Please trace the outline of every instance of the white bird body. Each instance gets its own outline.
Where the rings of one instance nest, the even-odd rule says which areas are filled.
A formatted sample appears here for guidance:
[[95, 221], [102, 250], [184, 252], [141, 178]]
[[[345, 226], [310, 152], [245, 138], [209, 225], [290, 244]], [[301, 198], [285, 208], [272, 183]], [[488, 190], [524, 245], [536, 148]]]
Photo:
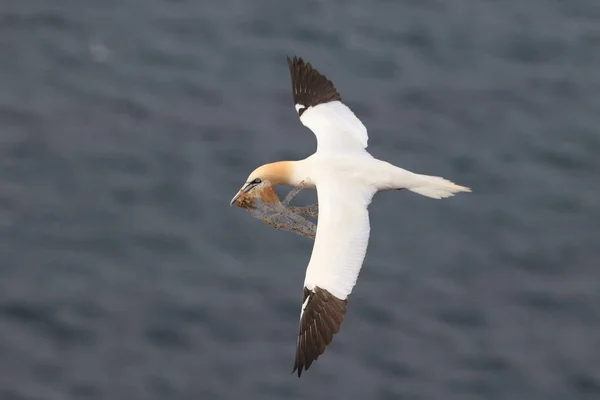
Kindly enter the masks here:
[[342, 323], [346, 308], [347, 299], [355, 285], [366, 254], [370, 233], [368, 206], [377, 191], [406, 189], [430, 198], [439, 199], [449, 197], [460, 191], [470, 192], [469, 188], [457, 185], [441, 177], [417, 174], [375, 158], [367, 152], [368, 140], [367, 129], [349, 108], [342, 102], [338, 92], [330, 81], [301, 59], [288, 59], [291, 75], [295, 106], [302, 123], [314, 133], [317, 139], [317, 151], [312, 155], [300, 161], [282, 161], [261, 166], [251, 173], [246, 183], [234, 198], [232, 204], [241, 193], [249, 191], [262, 180], [268, 180], [275, 184], [301, 185], [317, 190], [319, 212], [314, 246], [306, 272], [294, 371], [298, 368], [298, 375], [323, 353]]
[[[292, 180], [294, 187], [304, 182], [306, 188], [316, 188], [318, 192], [319, 216], [314, 248], [306, 273], [305, 287], [312, 290], [315, 285], [325, 289], [338, 298], [345, 299], [351, 292], [363, 262], [369, 237], [369, 218], [367, 210], [374, 194], [379, 191], [404, 189], [422, 191], [430, 190], [433, 198], [440, 198], [452, 195], [446, 187], [455, 188], [454, 184], [441, 178], [417, 174], [395, 166], [387, 162], [375, 158], [363, 149], [359, 151], [323, 152], [319, 151], [304, 160], [290, 162]], [[447, 183], [439, 187], [439, 181]], [[429, 186], [432, 179], [435, 185]], [[354, 250], [348, 253], [349, 248]]]
[[412, 172], [396, 166], [388, 162], [375, 158], [364, 150], [360, 152], [323, 153], [317, 152], [304, 160], [287, 162], [290, 169], [290, 185], [295, 186], [304, 183], [306, 188], [313, 189], [317, 188], [319, 180], [332, 175], [339, 179], [347, 180], [356, 184], [372, 187], [377, 191], [395, 190], [406, 189], [418, 193], [430, 191], [431, 195], [424, 194], [425, 196], [438, 199], [452, 196], [460, 188], [464, 188], [440, 177], [418, 174]]

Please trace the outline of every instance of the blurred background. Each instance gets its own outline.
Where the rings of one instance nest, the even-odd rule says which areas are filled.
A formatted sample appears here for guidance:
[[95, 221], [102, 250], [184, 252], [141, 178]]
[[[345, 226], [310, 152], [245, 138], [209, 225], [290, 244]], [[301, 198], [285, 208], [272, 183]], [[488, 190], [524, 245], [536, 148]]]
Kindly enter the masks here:
[[[222, 0], [218, 1], [116, 0], [4, 0], [0, 16], [0, 400], [173, 399], [600, 399], [600, 179], [600, 3], [595, 0], [474, 0], [330, 1]], [[292, 101], [286, 55], [300, 55], [333, 80], [344, 100], [369, 128], [371, 154], [413, 171], [443, 176], [474, 190], [439, 202], [406, 192], [379, 193], [371, 203], [371, 245], [341, 331], [326, 352], [300, 380], [292, 374], [303, 281], [313, 242], [298, 235], [273, 229], [228, 203], [253, 168], [269, 161], [304, 158], [315, 150], [315, 137], [299, 122]], [[306, 204], [315, 200], [314, 194], [303, 193]]]

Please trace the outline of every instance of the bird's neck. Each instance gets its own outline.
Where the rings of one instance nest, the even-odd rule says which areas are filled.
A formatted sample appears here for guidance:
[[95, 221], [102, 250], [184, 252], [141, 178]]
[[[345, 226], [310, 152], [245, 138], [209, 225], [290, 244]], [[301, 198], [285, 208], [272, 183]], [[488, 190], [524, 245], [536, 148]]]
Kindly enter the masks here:
[[309, 177], [309, 166], [306, 159], [305, 160], [293, 161], [280, 161], [264, 165], [257, 169], [256, 174], [264, 179], [269, 181], [273, 186], [284, 185], [297, 186], [304, 182], [306, 184]]
[[307, 160], [291, 161], [286, 161], [288, 168], [289, 173], [287, 182], [285, 184], [296, 187], [302, 184], [310, 186], [313, 184], [310, 181], [310, 175]]

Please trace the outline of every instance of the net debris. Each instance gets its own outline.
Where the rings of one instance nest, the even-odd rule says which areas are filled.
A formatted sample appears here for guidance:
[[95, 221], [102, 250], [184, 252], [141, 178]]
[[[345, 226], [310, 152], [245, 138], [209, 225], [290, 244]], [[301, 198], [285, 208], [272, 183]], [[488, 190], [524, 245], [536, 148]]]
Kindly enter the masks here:
[[282, 202], [269, 181], [263, 181], [250, 192], [240, 195], [234, 204], [239, 207], [247, 211], [254, 217], [275, 228], [289, 231], [314, 239], [316, 234], [316, 225], [310, 220], [304, 217], [318, 218], [318, 206], [315, 204], [303, 207], [293, 206], [289, 206], [292, 199], [303, 189], [303, 185], [293, 188], [286, 196]]

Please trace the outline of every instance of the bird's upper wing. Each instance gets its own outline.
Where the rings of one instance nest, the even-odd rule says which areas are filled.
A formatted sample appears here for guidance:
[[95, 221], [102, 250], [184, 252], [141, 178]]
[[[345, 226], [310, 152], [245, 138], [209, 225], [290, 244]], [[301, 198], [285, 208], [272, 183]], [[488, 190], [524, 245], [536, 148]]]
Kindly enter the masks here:
[[287, 59], [290, 71], [294, 104], [302, 123], [312, 131], [317, 138], [318, 145], [317, 152], [331, 152], [364, 151], [368, 144], [368, 136], [367, 129], [351, 110], [341, 101], [341, 97], [331, 81], [314, 69], [310, 63], [306, 63], [300, 58], [296, 57]]
[[370, 232], [368, 207], [374, 193], [372, 188], [332, 177], [319, 178], [317, 185], [319, 212], [315, 242], [306, 274], [294, 370], [298, 370], [298, 377], [305, 370], [323, 353], [335, 334], [339, 331], [346, 309], [347, 298], [356, 283], [367, 249]]

